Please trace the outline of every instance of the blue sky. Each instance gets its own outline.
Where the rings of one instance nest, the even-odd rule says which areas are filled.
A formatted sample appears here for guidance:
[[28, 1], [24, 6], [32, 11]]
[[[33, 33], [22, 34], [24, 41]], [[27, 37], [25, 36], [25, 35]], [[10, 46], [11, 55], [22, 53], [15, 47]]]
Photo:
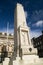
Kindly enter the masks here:
[[31, 37], [36, 37], [40, 35], [41, 35], [41, 31], [43, 30], [43, 0], [0, 0], [0, 32], [6, 32], [7, 28], [7, 24], [9, 21], [9, 33], [13, 33], [14, 29], [14, 13], [15, 7], [17, 3], [17, 2], [22, 4], [24, 7], [25, 13], [27, 24], [30, 28], [30, 33]]

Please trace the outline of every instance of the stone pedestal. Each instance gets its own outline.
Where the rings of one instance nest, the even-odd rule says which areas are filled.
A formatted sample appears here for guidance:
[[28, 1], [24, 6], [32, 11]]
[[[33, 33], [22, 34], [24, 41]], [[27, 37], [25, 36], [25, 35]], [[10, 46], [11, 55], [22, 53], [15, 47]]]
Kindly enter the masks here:
[[5, 58], [4, 62], [3, 60], [3, 65], [9, 65], [10, 58], [9, 60], [9, 58]]
[[39, 62], [39, 57], [36, 55], [26, 55], [22, 56], [22, 58], [25, 64], [26, 62], [29, 63], [34, 63]]
[[16, 57], [16, 60], [13, 61], [13, 65], [19, 65], [20, 63], [20, 57]]

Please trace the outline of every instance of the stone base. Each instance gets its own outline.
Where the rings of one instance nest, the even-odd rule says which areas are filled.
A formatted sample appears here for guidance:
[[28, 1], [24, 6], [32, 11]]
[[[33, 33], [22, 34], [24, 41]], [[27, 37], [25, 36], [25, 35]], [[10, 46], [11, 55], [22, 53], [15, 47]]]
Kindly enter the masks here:
[[29, 61], [25, 62], [23, 60], [15, 61], [17, 60], [13, 61], [13, 65], [43, 65], [43, 62], [39, 62], [29, 63]]
[[39, 57], [36, 55], [23, 55], [22, 58], [25, 64], [26, 63], [33, 63], [40, 62]]
[[36, 55], [26, 55], [22, 56], [22, 61], [19, 56], [18, 58], [17, 56], [16, 60], [13, 61], [13, 65], [43, 65], [43, 62], [40, 62], [41, 59]]

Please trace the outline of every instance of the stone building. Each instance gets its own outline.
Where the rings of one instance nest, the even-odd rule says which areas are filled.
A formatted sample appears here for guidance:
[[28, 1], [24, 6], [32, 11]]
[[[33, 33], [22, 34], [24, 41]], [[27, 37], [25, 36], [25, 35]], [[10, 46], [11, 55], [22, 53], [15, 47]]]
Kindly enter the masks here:
[[4, 33], [0, 32], [0, 58], [11, 57], [12, 54], [14, 50], [14, 41], [13, 34], [9, 34], [7, 39], [7, 33]]
[[38, 53], [39, 57], [43, 57], [43, 32], [42, 30], [42, 35], [38, 36], [40, 37], [34, 38], [36, 37], [32, 38], [32, 40], [34, 47], [38, 49]]

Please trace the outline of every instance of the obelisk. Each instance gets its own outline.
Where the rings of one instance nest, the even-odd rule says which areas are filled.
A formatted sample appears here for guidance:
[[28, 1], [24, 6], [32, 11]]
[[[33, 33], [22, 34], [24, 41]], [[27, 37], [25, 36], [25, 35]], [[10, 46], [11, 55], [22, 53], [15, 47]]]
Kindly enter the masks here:
[[[27, 26], [25, 14], [23, 6], [21, 4], [17, 3], [15, 10], [14, 21], [14, 46], [15, 52], [14, 50], [15, 55], [15, 59], [17, 57], [21, 57], [21, 59], [24, 59], [24, 57], [32, 57], [36, 58], [37, 53], [37, 49], [33, 47], [33, 46], [30, 39], [29, 27]], [[32, 58], [32, 60], [33, 60], [33, 59]]]
[[18, 30], [20, 26], [24, 26], [24, 23], [26, 27], [27, 26], [26, 21], [24, 10], [22, 5], [18, 3], [17, 4], [15, 10], [14, 23], [14, 40], [15, 46], [14, 44], [16, 56], [19, 55], [19, 42], [20, 44], [19, 40], [20, 42], [19, 37], [19, 30]]

